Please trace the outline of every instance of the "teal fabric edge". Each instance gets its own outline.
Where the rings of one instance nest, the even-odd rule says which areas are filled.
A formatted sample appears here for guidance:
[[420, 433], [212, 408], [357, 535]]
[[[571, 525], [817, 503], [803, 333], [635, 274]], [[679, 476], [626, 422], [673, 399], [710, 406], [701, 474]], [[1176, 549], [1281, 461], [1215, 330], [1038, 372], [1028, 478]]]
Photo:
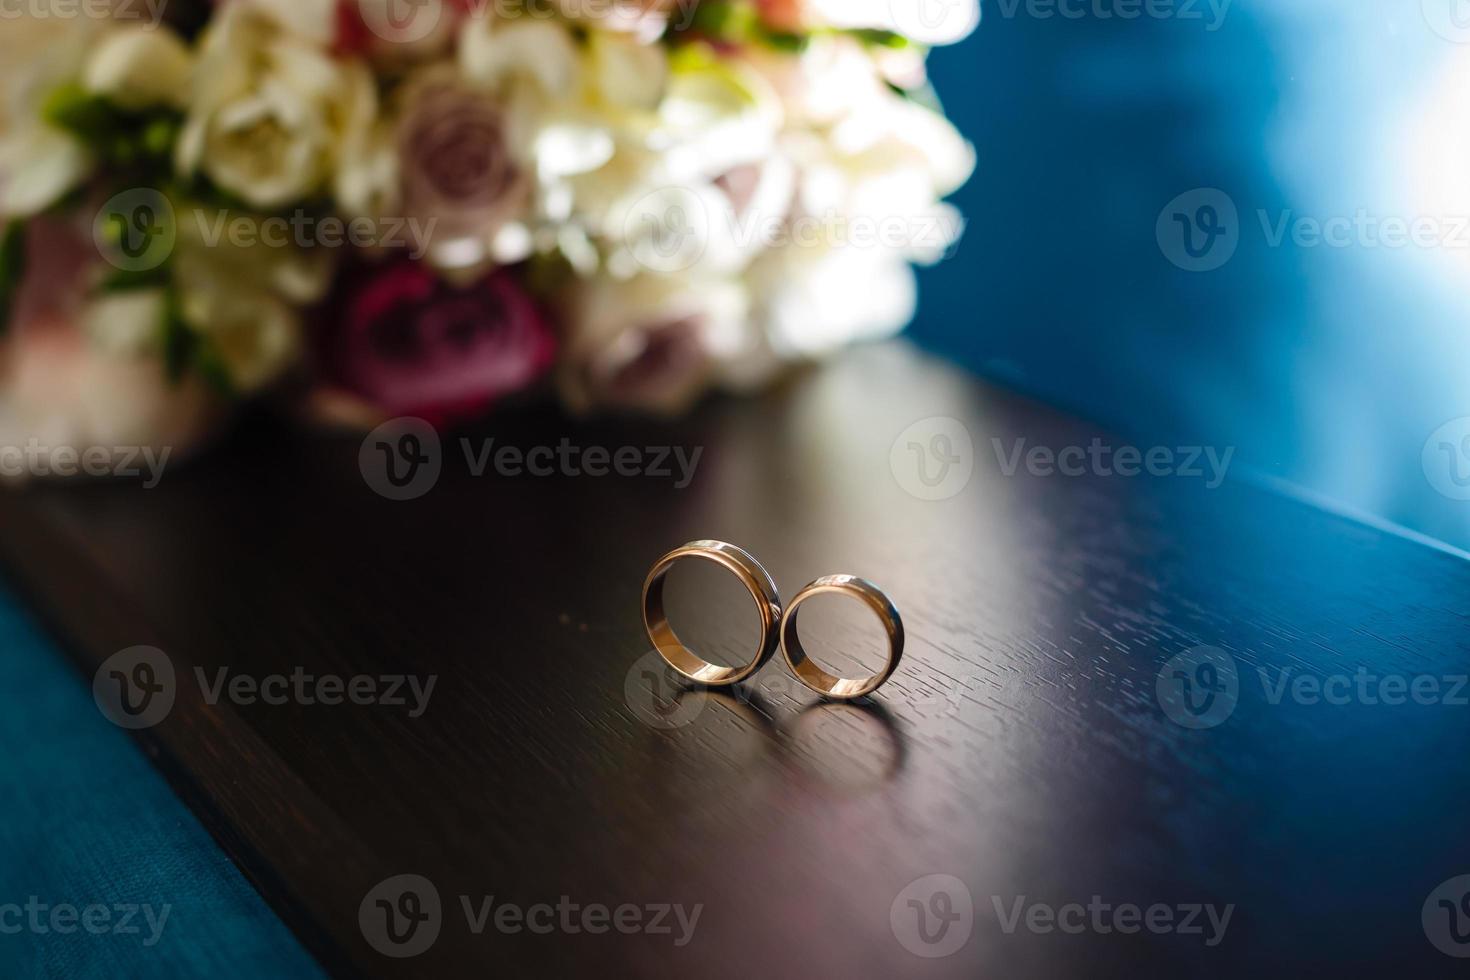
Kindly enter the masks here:
[[8, 682], [0, 693], [0, 870], [0, 977], [68, 980], [271, 976], [275, 980], [316, 980], [326, 974], [246, 880], [127, 733], [108, 722], [97, 708], [87, 683], [23, 607], [9, 583], [0, 576], [0, 638]]

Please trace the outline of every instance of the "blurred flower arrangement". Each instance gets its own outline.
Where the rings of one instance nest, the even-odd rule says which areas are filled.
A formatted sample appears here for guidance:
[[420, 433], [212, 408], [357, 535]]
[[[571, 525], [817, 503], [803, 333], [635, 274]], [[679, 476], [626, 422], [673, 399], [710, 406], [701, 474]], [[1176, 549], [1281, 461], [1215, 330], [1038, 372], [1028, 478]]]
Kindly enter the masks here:
[[554, 388], [571, 408], [679, 412], [710, 386], [756, 386], [787, 365], [902, 328], [914, 312], [913, 264], [939, 260], [956, 241], [962, 221], [943, 199], [970, 176], [974, 154], [937, 107], [925, 80], [925, 30], [904, 28], [920, 0], [151, 0], [76, 3], [37, 0], [0, 28], [0, 415], [11, 430], [77, 443], [194, 441], [230, 403], [264, 390], [287, 395], [316, 417], [362, 426], [403, 414], [448, 424], [524, 391]]

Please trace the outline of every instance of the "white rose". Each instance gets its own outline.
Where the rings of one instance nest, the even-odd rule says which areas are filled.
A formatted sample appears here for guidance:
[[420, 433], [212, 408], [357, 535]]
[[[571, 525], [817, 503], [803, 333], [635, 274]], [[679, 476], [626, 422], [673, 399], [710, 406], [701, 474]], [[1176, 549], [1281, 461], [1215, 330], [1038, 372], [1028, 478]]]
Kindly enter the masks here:
[[103, 294], [89, 301], [81, 316], [82, 329], [99, 350], [114, 354], [136, 354], [156, 350], [167, 308], [167, 296], [163, 289], [135, 289]]
[[41, 110], [47, 97], [60, 86], [78, 79], [92, 43], [113, 25], [108, 21], [27, 15], [0, 21], [0, 218], [33, 216], [51, 206], [88, 176], [95, 162], [88, 148], [70, 135], [42, 121]]
[[303, 250], [291, 245], [271, 246], [259, 232], [248, 236], [249, 245], [237, 244], [226, 229], [244, 215], [176, 206], [180, 218], [173, 262], [182, 319], [208, 341], [211, 350], [219, 356], [233, 384], [244, 392], [255, 390], [275, 379], [293, 363], [300, 350], [302, 327], [299, 309], [321, 300], [331, 285], [335, 257], [326, 249]]
[[[646, 270], [663, 274], [728, 273], [740, 269], [761, 246], [762, 224], [771, 208], [782, 212], [791, 193], [785, 166], [769, 160], [784, 119], [778, 98], [765, 81], [739, 64], [723, 60], [700, 46], [676, 52], [664, 70], [668, 81], [640, 91], [646, 80], [659, 77], [652, 68], [638, 69], [640, 55], [606, 44], [603, 52], [591, 45], [595, 99], [609, 100], [609, 93], [624, 93], [617, 107], [590, 101], [588, 112], [610, 120], [613, 152], [605, 164], [565, 179], [566, 217], [601, 244], [609, 273], [622, 279]], [[756, 184], [738, 189], [728, 183], [729, 175], [744, 171], [756, 175]]]
[[350, 183], [354, 149], [371, 129], [377, 112], [373, 77], [361, 62], [337, 60], [309, 41], [282, 29], [277, 22], [248, 5], [224, 4], [203, 41], [186, 120], [177, 149], [177, 167], [187, 175], [202, 170], [219, 185], [256, 207], [269, 211], [302, 200], [327, 185]]
[[976, 163], [973, 148], [941, 114], [890, 91], [867, 51], [849, 39], [827, 39], [814, 44], [802, 57], [761, 61], [762, 70], [782, 94], [788, 110], [788, 125], [780, 140], [781, 154], [797, 168], [793, 223], [797, 233], [809, 231], [812, 225], [829, 230], [818, 244], [831, 248], [862, 234], [875, 241], [859, 246], [887, 249], [908, 260], [927, 263], [937, 260], [952, 246], [963, 226], [957, 211], [940, 201], [967, 181]]
[[469, 80], [498, 91], [528, 83], [535, 87], [539, 96], [549, 99], [567, 98], [579, 81], [581, 68], [576, 43], [567, 28], [558, 22], [536, 19], [509, 19], [488, 15], [470, 18], [461, 31], [458, 54], [461, 69]]
[[139, 109], [155, 105], [186, 106], [192, 68], [192, 55], [182, 40], [167, 29], [139, 25], [124, 28], [107, 35], [90, 54], [82, 82], [88, 90], [126, 108]]
[[824, 25], [842, 28], [868, 28], [891, 31], [926, 45], [944, 45], [956, 43], [971, 34], [981, 21], [980, 0], [760, 0], [765, 6], [787, 11], [799, 9], [799, 17], [807, 26]]
[[229, 0], [230, 3], [253, 7], [264, 13], [291, 33], [320, 47], [330, 46], [337, 39], [338, 21], [338, 0]]
[[901, 331], [914, 315], [917, 293], [914, 273], [905, 259], [886, 250], [848, 244], [831, 247], [791, 244], [764, 253], [752, 264], [746, 278], [750, 294], [759, 299], [754, 319], [776, 356], [784, 359], [820, 357], [851, 343], [885, 338]]
[[[639, 41], [651, 43], [661, 36], [676, 13], [681, 13], [692, 9], [692, 0], [554, 0], [558, 11], [568, 19], [591, 25], [606, 33], [624, 33]], [[683, 24], [688, 18], [680, 16], [676, 23]]]
[[668, 158], [666, 165], [681, 177], [704, 176], [712, 179], [736, 167], [760, 162], [768, 157], [785, 123], [785, 112], [777, 92], [762, 75], [743, 62], [727, 59], [699, 44], [682, 47], [671, 60], [668, 90], [658, 109], [659, 127], [650, 137]]

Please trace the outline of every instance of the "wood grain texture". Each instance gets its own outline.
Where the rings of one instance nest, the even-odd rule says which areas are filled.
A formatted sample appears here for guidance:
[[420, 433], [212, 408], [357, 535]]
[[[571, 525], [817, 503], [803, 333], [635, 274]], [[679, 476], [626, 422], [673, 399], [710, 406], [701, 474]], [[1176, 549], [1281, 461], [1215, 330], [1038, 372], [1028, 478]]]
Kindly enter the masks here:
[[[41, 486], [0, 497], [0, 553], [87, 673], [120, 648], [150, 642], [167, 650], [180, 678], [174, 712], [141, 737], [235, 859], [331, 970], [384, 977], [585, 974], [661, 977], [1231, 975], [1268, 962], [1275, 972], [1446, 973], [1458, 964], [1429, 945], [1419, 915], [1439, 883], [1470, 870], [1467, 706], [1273, 703], [1261, 678], [1354, 674], [1454, 677], [1470, 672], [1469, 570], [1461, 560], [1231, 480], [1213, 492], [1194, 479], [1003, 475], [991, 439], [1057, 448], [1116, 438], [895, 345], [860, 352], [752, 402], [713, 403], [683, 422], [592, 421], [518, 412], [447, 440], [438, 486], [417, 501], [385, 501], [360, 476], [358, 442], [253, 425], [220, 453], [146, 491], [130, 485]], [[762, 559], [787, 597], [818, 575], [848, 571], [879, 582], [902, 610], [909, 639], [903, 668], [869, 705], [826, 705], [790, 681], [779, 657], [736, 697], [684, 693], [674, 727], [651, 726], [639, 662], [649, 651], [637, 608], [646, 568], [668, 548], [704, 536], [736, 542]], [[385, 706], [208, 705], [193, 678], [194, 667], [239, 673], [436, 674], [439, 680], [422, 718]], [[472, 934], [458, 896], [518, 903], [703, 903], [693, 941], [676, 948], [671, 935]], [[456, 439], [503, 444], [703, 448], [695, 479], [683, 490], [666, 477], [472, 476]], [[1004, 931], [993, 904], [1089, 902], [1235, 905], [1224, 941], [1210, 948], [1198, 935]], [[439, 939], [417, 959], [385, 958], [363, 940], [358, 906], [375, 883], [402, 872], [429, 877], [445, 906]], [[973, 479], [951, 500], [919, 501], [893, 477], [889, 448], [909, 424], [934, 415], [962, 419], [975, 448]], [[953, 956], [920, 959], [896, 938], [889, 911], [910, 881], [936, 872], [956, 876], [974, 897], [973, 935]], [[1168, 719], [1155, 680], [1169, 659], [1202, 643], [1226, 650], [1240, 669], [1239, 703], [1219, 727], [1192, 731]]]

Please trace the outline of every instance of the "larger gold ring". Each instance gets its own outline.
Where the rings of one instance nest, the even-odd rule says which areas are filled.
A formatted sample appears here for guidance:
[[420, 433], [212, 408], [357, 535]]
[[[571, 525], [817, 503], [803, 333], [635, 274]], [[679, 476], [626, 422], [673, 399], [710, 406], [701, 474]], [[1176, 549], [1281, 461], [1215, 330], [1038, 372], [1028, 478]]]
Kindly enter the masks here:
[[[753, 675], [771, 659], [777, 646], [777, 626], [782, 614], [779, 596], [771, 576], [750, 554], [732, 544], [711, 540], [689, 542], [663, 556], [650, 570], [643, 588], [643, 612], [646, 631], [656, 650], [674, 670], [689, 679], [710, 686], [728, 686]], [[754, 599], [761, 621], [759, 648], [755, 659], [741, 667], [723, 667], [706, 661], [691, 651], [680, 641], [668, 621], [664, 608], [663, 590], [665, 577], [676, 562], [684, 558], [697, 558], [714, 562], [734, 573]]]
[[[843, 700], [853, 699], [872, 693], [888, 680], [899, 666], [904, 646], [904, 631], [899, 613], [883, 591], [864, 579], [848, 575], [833, 575], [816, 579], [798, 593], [786, 609], [779, 631], [782, 650], [791, 669], [804, 684], [826, 697]], [[799, 606], [807, 600], [821, 594], [842, 594], [858, 598], [877, 615], [887, 633], [889, 650], [888, 660], [882, 671], [864, 678], [850, 679], [831, 675], [811, 660], [801, 645], [797, 628]]]

